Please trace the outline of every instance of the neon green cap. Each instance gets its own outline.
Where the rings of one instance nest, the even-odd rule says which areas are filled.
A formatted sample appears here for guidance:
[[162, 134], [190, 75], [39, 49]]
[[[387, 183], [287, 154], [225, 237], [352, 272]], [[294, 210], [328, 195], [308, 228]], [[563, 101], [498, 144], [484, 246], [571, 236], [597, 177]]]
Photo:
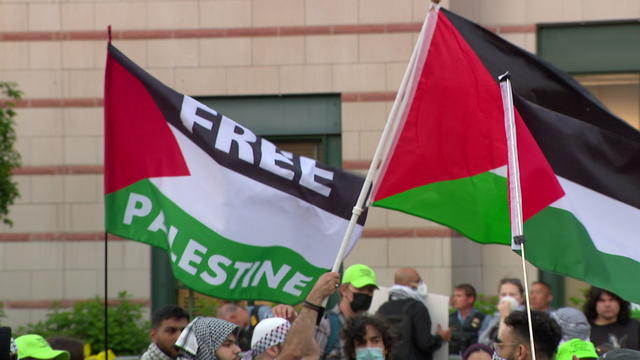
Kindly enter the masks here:
[[590, 342], [575, 338], [563, 343], [559, 346], [557, 351], [556, 360], [572, 360], [574, 354], [578, 359], [588, 358], [592, 358], [597, 359], [598, 355], [596, 352], [594, 344]]
[[347, 268], [344, 273], [342, 280], [342, 284], [348, 283], [352, 284], [355, 288], [362, 288], [366, 286], [371, 285], [378, 288], [376, 277], [374, 270], [367, 266], [362, 264], [354, 264]]
[[22, 359], [26, 357], [29, 357], [37, 359], [50, 360], [69, 360], [69, 352], [62, 350], [53, 350], [48, 343], [42, 336], [34, 334], [28, 334], [16, 338], [15, 341], [18, 353], [18, 359]]

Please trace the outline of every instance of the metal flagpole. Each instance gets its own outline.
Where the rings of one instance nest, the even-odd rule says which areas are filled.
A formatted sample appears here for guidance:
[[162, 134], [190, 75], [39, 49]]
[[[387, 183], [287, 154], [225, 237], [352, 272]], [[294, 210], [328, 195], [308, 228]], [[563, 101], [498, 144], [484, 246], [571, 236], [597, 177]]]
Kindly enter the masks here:
[[108, 235], [106, 231], [104, 233], [104, 343], [105, 359], [108, 359]]
[[521, 250], [521, 257], [524, 280], [526, 307], [528, 318], [528, 326], [532, 359], [536, 360], [535, 346], [533, 334], [530, 304], [526, 266], [525, 251], [525, 242], [523, 226], [522, 199], [518, 156], [516, 128], [511, 85], [509, 71], [499, 77], [501, 93], [503, 102], [504, 116], [506, 136], [508, 145], [508, 175], [512, 245], [512, 250]]
[[[108, 360], [109, 356], [108, 351], [108, 234], [105, 229], [104, 236], [104, 323], [104, 343], [105, 359]], [[112, 34], [111, 25], [108, 25], [107, 31], [108, 39], [108, 43], [111, 44]], [[105, 226], [106, 229], [106, 223]]]
[[351, 218], [342, 241], [332, 269], [333, 272], [338, 271], [348, 244], [358, 219], [364, 210], [363, 206], [368, 198], [374, 177], [380, 169], [381, 164], [389, 143], [393, 139], [392, 135], [397, 128], [397, 124], [401, 118], [397, 114], [403, 114], [408, 102], [407, 95], [408, 84], [412, 77], [417, 62], [427, 26], [430, 21], [437, 20], [431, 16], [435, 13], [433, 4], [424, 23], [405, 72], [387, 121], [381, 136], [356, 204], [353, 209]]

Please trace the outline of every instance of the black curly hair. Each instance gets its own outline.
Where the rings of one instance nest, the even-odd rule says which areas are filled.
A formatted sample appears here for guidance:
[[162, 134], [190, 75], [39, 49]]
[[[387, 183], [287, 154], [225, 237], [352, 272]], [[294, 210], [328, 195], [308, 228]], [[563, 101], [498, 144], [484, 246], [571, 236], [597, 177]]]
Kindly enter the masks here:
[[605, 293], [614, 298], [619, 304], [620, 310], [617, 319], [617, 323], [624, 325], [630, 320], [630, 303], [613, 293], [597, 287], [591, 287], [587, 295], [587, 300], [583, 307], [583, 312], [591, 325], [595, 321], [598, 316], [596, 309], [596, 305], [602, 294]]
[[[557, 323], [546, 313], [541, 311], [531, 310], [532, 327], [533, 331], [536, 354], [544, 354], [548, 359], [552, 359], [558, 345], [561, 339], [562, 335], [561, 329]], [[514, 311], [504, 320], [505, 324], [512, 328], [522, 344], [529, 344], [529, 340], [528, 317], [526, 311]]]
[[351, 318], [347, 319], [344, 327], [342, 330], [342, 336], [345, 341], [344, 348], [344, 352], [347, 357], [352, 360], [356, 357], [355, 352], [356, 346], [365, 343], [366, 327], [368, 325], [376, 329], [380, 333], [384, 345], [385, 353], [390, 354], [393, 346], [393, 342], [394, 338], [392, 334], [390, 326], [381, 318], [377, 316], [363, 315], [359, 315]]

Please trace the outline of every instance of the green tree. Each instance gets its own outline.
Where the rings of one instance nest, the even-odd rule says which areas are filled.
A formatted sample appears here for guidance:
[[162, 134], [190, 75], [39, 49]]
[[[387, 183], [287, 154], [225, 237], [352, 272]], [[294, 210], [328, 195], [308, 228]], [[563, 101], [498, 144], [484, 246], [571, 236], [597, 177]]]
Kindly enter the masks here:
[[[6, 317], [6, 315], [4, 311], [4, 303], [2, 302], [0, 302], [0, 319]], [[0, 323], [1, 325], [1, 320]]]
[[[91, 300], [75, 304], [72, 309], [64, 310], [56, 307], [52, 313], [48, 314], [46, 320], [35, 323], [31, 323], [23, 327], [18, 328], [17, 333], [21, 335], [34, 333], [46, 337], [57, 335], [64, 335], [81, 339], [90, 344], [93, 352], [101, 352], [104, 348], [104, 301], [98, 297]], [[149, 333], [150, 325], [148, 321], [143, 321], [142, 305], [131, 302], [130, 297], [126, 292], [119, 292], [117, 303], [109, 306], [108, 311], [109, 325], [108, 329], [109, 347], [118, 355], [130, 355], [141, 354], [149, 342]]]
[[494, 296], [482, 294], [478, 294], [474, 307], [479, 310], [479, 311], [488, 315], [493, 315], [497, 310], [498, 296]]
[[0, 101], [0, 219], [4, 224], [12, 225], [12, 220], [8, 217], [9, 211], [9, 206], [13, 204], [15, 200], [19, 195], [18, 186], [12, 179], [11, 174], [12, 170], [20, 165], [20, 155], [14, 150], [14, 146], [16, 138], [14, 127], [15, 124], [14, 119], [16, 114], [13, 108], [17, 100], [21, 99], [22, 92], [17, 89], [16, 83], [0, 82], [0, 98], [4, 99]]

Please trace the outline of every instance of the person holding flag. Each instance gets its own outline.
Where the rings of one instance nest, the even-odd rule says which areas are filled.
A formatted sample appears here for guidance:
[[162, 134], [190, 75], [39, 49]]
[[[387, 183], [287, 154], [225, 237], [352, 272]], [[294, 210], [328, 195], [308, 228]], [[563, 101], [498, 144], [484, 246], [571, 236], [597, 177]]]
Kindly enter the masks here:
[[341, 284], [338, 289], [341, 299], [339, 303], [332, 309], [328, 310], [318, 326], [316, 338], [322, 350], [323, 348], [322, 359], [333, 360], [346, 359], [344, 352], [344, 340], [340, 335], [346, 320], [358, 314], [366, 312], [369, 308], [371, 304], [374, 292], [378, 287], [375, 271], [366, 265], [360, 264], [354, 264], [346, 269], [342, 278]]
[[304, 301], [302, 310], [293, 323], [289, 331], [281, 352], [278, 356], [278, 360], [305, 360], [318, 359], [322, 354], [322, 350], [315, 338], [317, 334], [317, 325], [324, 317], [325, 308], [321, 304], [325, 304], [328, 297], [335, 293], [340, 284], [340, 274], [336, 272], [327, 272], [320, 277], [313, 287]]

